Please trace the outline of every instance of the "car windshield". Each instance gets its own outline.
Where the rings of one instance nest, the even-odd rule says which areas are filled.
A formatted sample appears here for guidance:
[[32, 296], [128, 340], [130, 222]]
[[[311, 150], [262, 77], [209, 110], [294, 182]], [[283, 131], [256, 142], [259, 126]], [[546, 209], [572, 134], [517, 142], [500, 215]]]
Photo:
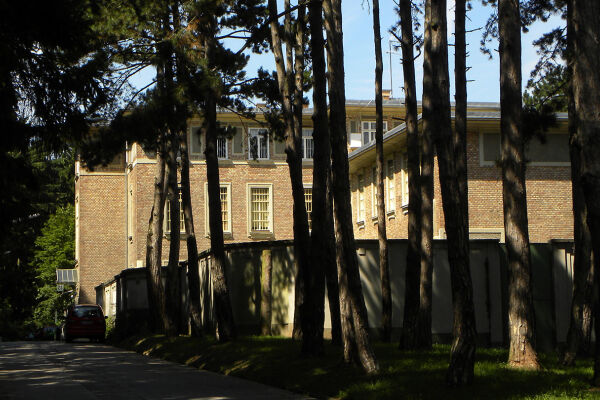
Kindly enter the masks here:
[[76, 307], [73, 311], [73, 315], [76, 317], [80, 318], [87, 317], [102, 317], [101, 312], [99, 308], [94, 306], [79, 306], [81, 307]]

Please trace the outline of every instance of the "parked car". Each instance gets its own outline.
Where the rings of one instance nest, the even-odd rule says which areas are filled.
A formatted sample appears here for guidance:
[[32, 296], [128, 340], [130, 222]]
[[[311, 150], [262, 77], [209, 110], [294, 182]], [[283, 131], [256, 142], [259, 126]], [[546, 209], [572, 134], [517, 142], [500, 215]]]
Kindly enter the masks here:
[[106, 327], [106, 321], [101, 306], [94, 304], [83, 304], [76, 305], [69, 309], [66, 318], [63, 330], [64, 337], [66, 342], [70, 342], [76, 338], [88, 338], [93, 341], [103, 342], [105, 337]]

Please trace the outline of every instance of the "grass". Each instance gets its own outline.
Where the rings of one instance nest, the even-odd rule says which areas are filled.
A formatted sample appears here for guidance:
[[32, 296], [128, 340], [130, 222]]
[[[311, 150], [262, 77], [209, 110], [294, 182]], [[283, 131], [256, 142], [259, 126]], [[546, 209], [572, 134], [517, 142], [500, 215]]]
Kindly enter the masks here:
[[236, 342], [221, 344], [208, 337], [199, 339], [183, 336], [168, 338], [161, 335], [134, 336], [117, 344], [147, 355], [181, 363], [191, 366], [255, 381], [320, 398], [367, 399], [396, 399], [400, 398], [417, 399], [466, 399], [470, 398], [503, 399], [600, 399], [600, 392], [590, 387], [592, 372], [592, 359], [579, 359], [576, 367], [564, 368], [560, 366], [556, 355], [540, 353], [540, 359], [544, 368], [540, 371], [517, 371], [506, 367], [507, 350], [498, 348], [478, 348], [474, 383], [466, 388], [449, 389], [443, 383], [449, 357], [449, 345], [435, 345], [432, 351], [424, 352], [399, 351], [396, 344], [374, 343], [375, 350], [382, 371], [376, 376], [365, 376], [359, 368], [341, 363], [341, 349], [326, 343], [325, 356], [314, 358], [300, 357], [300, 344], [287, 338], [250, 336], [239, 338]]

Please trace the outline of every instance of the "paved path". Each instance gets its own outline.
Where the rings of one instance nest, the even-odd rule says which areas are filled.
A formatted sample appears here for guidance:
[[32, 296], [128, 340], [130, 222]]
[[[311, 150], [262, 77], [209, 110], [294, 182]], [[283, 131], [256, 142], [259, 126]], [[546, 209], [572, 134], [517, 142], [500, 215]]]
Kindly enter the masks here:
[[168, 400], [191, 399], [299, 399], [306, 398], [296, 394], [245, 380], [204, 371], [144, 356], [105, 345], [83, 342], [66, 344], [61, 342], [0, 342], [0, 400], [27, 399], [49, 400], [53, 399], [68, 400], [74, 399], [81, 400], [95, 399], [128, 400], [164, 399]]

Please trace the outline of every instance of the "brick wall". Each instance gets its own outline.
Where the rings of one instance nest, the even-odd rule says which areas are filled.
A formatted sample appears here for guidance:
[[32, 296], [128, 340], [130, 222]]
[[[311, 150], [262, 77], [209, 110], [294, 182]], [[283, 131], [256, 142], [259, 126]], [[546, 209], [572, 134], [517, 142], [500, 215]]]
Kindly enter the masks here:
[[[530, 241], [534, 243], [545, 243], [552, 239], [573, 239], [573, 227], [570, 166], [544, 166], [528, 165], [526, 175], [526, 183]], [[486, 233], [503, 232], [503, 214], [501, 170], [499, 166], [481, 166], [479, 156], [479, 132], [470, 132], [467, 139], [469, 200], [469, 223], [471, 232]], [[353, 222], [356, 239], [377, 238], [377, 223], [372, 217], [373, 182], [371, 169], [374, 165], [360, 170], [364, 177], [365, 209], [366, 217], [363, 225], [357, 223], [357, 208], [358, 172], [351, 176], [351, 184], [353, 207]], [[406, 210], [401, 208], [401, 196], [402, 174], [400, 167], [401, 154], [396, 152], [394, 156], [396, 168], [395, 180], [396, 208], [395, 213], [387, 218], [387, 226], [388, 239], [407, 238], [407, 219]], [[438, 166], [436, 157], [434, 172], [434, 236], [438, 236], [444, 228], [444, 218], [442, 206]]]
[[126, 265], [126, 233], [125, 229], [126, 223], [125, 200], [125, 179], [124, 174], [117, 174], [109, 175], [98, 173], [80, 175], [77, 184], [77, 192], [79, 232], [79, 258], [78, 262], [80, 280], [79, 303], [95, 303], [94, 287], [118, 274]]

